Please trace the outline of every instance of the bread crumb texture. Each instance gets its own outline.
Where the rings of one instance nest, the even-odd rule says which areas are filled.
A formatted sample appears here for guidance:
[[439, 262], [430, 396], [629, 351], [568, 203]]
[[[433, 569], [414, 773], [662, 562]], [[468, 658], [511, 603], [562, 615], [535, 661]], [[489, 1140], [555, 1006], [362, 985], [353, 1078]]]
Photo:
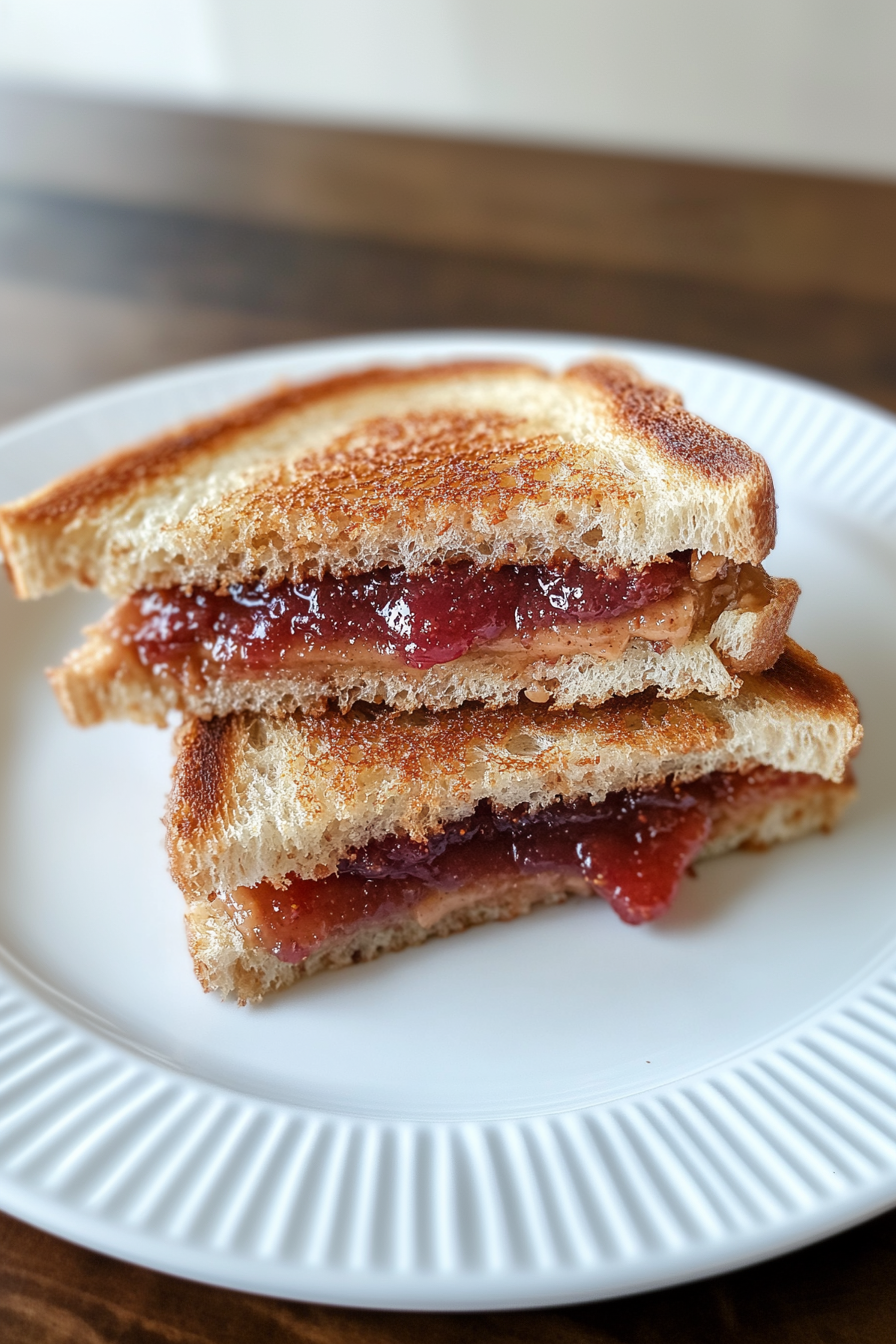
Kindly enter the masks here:
[[296, 874], [313, 880], [334, 872], [342, 856], [376, 838], [395, 833], [419, 839], [468, 814], [486, 797], [501, 807], [538, 809], [560, 796], [600, 799], [619, 789], [653, 787], [671, 775], [688, 780], [713, 770], [746, 768], [753, 762], [839, 781], [862, 737], [857, 708], [843, 681], [790, 641], [774, 669], [747, 677], [737, 699], [715, 700], [699, 694], [668, 702], [650, 693], [610, 701], [594, 709], [555, 709], [525, 701], [495, 711], [471, 705], [447, 712], [387, 712], [357, 706], [346, 715], [331, 711], [318, 718], [288, 716], [277, 720], [246, 714], [212, 721], [188, 720], [182, 731], [167, 821], [171, 871], [185, 893], [199, 896]]
[[535, 366], [487, 363], [372, 370], [282, 391], [102, 460], [0, 511], [0, 543], [19, 595], [34, 597], [70, 582], [120, 596], [144, 587], [201, 586], [362, 572], [388, 565], [416, 572], [431, 564], [467, 558], [479, 564], [548, 563], [573, 556], [586, 564], [640, 565], [679, 550], [695, 549], [758, 565], [775, 543], [774, 497], [768, 467], [750, 448], [685, 410], [678, 394], [648, 382], [627, 364], [597, 358], [556, 377]]

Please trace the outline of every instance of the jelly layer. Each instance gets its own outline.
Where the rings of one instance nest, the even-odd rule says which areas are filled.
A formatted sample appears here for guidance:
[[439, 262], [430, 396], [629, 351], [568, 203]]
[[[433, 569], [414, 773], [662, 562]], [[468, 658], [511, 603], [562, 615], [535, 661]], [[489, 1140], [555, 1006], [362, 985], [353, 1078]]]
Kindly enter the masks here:
[[484, 802], [464, 821], [451, 823], [421, 844], [394, 835], [375, 842], [342, 861], [335, 875], [315, 882], [292, 877], [281, 890], [265, 882], [253, 888], [240, 888], [224, 898], [231, 916], [247, 940], [289, 963], [301, 962], [328, 940], [350, 936], [365, 926], [387, 925], [420, 911], [420, 922], [428, 927], [434, 894], [478, 892], [539, 873], [566, 879], [607, 900], [623, 921], [634, 924], [654, 919], [670, 907], [683, 875], [709, 838], [715, 824], [804, 787], [810, 777], [759, 767], [745, 774], [717, 772], [685, 785], [668, 784], [654, 791], [615, 793], [597, 805], [585, 800], [557, 804], [536, 813], [502, 813]]
[[[466, 563], [439, 566], [418, 576], [391, 569], [340, 579], [330, 576], [267, 588], [260, 584], [235, 586], [222, 594], [201, 591], [151, 590], [138, 593], [117, 608], [113, 622], [118, 640], [132, 647], [144, 666], [177, 674], [185, 658], [205, 658], [218, 675], [251, 675], [282, 668], [295, 658], [336, 649], [363, 650], [420, 669], [455, 660], [473, 648], [487, 645], [508, 635], [522, 642], [544, 630], [609, 621], [633, 614], [696, 585], [690, 580], [688, 559], [676, 557], [638, 569], [589, 569], [574, 561], [554, 566], [507, 566], [483, 570]], [[722, 575], [714, 587], [725, 586]]]

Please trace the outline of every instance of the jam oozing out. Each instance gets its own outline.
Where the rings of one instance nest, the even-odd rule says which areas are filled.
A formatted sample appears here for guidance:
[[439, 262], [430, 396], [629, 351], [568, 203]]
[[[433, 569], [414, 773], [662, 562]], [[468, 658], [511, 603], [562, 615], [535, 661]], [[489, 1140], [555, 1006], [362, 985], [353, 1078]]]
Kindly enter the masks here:
[[683, 875], [708, 838], [715, 817], [788, 791], [806, 778], [759, 767], [746, 774], [716, 772], [682, 787], [669, 784], [649, 792], [619, 792], [597, 805], [586, 801], [558, 804], [534, 814], [502, 814], [483, 802], [471, 817], [450, 825], [421, 844], [394, 836], [370, 844], [342, 862], [336, 875], [315, 882], [292, 877], [282, 890], [265, 883], [227, 897], [230, 914], [246, 935], [285, 962], [301, 962], [334, 934], [349, 936], [366, 925], [385, 924], [413, 908], [435, 889], [445, 893], [477, 884], [539, 873], [582, 878], [595, 895], [603, 896], [625, 922], [636, 924], [653, 919], [669, 908]]
[[278, 666], [287, 651], [303, 645], [310, 651], [338, 642], [362, 643], [418, 669], [452, 661], [473, 648], [513, 631], [523, 638], [550, 627], [605, 620], [639, 610], [676, 592], [688, 580], [688, 559], [675, 557], [639, 569], [588, 569], [576, 561], [552, 566], [507, 566], [482, 570], [468, 563], [440, 565], [418, 575], [387, 569], [342, 579], [331, 576], [267, 588], [260, 584], [232, 586], [225, 594], [175, 589], [143, 590], [126, 602], [117, 620], [119, 638], [134, 648], [143, 665], [161, 669], [201, 650], [221, 669], [233, 665], [252, 673]]

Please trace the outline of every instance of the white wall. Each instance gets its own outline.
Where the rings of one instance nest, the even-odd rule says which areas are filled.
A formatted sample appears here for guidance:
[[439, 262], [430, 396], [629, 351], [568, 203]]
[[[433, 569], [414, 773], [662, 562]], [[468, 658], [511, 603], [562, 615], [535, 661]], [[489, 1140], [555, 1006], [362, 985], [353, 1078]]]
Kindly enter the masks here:
[[0, 77], [288, 117], [819, 169], [896, 178], [896, 0], [0, 0]]

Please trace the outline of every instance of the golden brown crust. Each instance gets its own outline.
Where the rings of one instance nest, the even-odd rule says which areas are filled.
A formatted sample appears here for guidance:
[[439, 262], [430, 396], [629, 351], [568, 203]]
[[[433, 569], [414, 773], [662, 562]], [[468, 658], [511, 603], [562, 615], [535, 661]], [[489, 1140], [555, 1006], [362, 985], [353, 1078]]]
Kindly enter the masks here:
[[503, 807], [544, 807], [558, 796], [602, 798], [618, 789], [654, 787], [671, 775], [686, 781], [713, 770], [742, 769], [753, 763], [840, 780], [862, 737], [856, 705], [842, 681], [791, 642], [776, 669], [746, 679], [738, 698], [721, 701], [698, 695], [668, 702], [648, 693], [610, 701], [597, 708], [553, 709], [525, 702], [493, 711], [468, 704], [454, 711], [393, 713], [357, 706], [345, 715], [329, 712], [316, 720], [290, 716], [274, 721], [251, 715], [232, 715], [225, 734], [217, 721], [192, 723], [184, 735], [168, 819], [168, 842], [172, 873], [185, 893], [198, 895], [295, 873], [313, 879], [335, 871], [344, 854], [387, 834], [402, 833], [417, 839], [469, 814], [484, 797]]
[[753, 679], [753, 685], [760, 687], [762, 694], [792, 707], [794, 713], [812, 713], [832, 722], [845, 721], [859, 724], [858, 708], [854, 698], [844, 682], [838, 675], [824, 668], [813, 654], [788, 637], [782, 654], [774, 666]]
[[[582, 707], [560, 710], [524, 702], [493, 711], [469, 703], [453, 711], [398, 713], [358, 706], [344, 716], [332, 711], [301, 724], [301, 735], [285, 747], [288, 765], [299, 781], [307, 775], [309, 759], [316, 762], [330, 798], [353, 798], [362, 761], [400, 780], [407, 791], [457, 776], [460, 767], [489, 745], [527, 758], [539, 755], [537, 737], [560, 738], [569, 730], [594, 729], [595, 751], [630, 744], [636, 736], [638, 750], [661, 757], [667, 752], [703, 751], [726, 738], [726, 726], [685, 701], [663, 702], [648, 693], [610, 701], [592, 711]], [[221, 808], [233, 787], [235, 766], [259, 720], [251, 715], [234, 715], [224, 719], [190, 720], [181, 733], [168, 818], [169, 836], [180, 845], [194, 841], [218, 821]], [[288, 718], [279, 725], [266, 725], [265, 733], [287, 732], [301, 721]]]
[[[727, 723], [711, 711], [702, 696], [666, 702], [647, 692], [635, 696], [613, 699], [592, 710], [581, 706], [559, 710], [523, 701], [497, 710], [466, 704], [453, 711], [398, 713], [362, 705], [345, 715], [331, 711], [304, 724], [300, 754], [292, 759], [297, 773], [305, 769], [305, 749], [325, 767], [330, 790], [344, 797], [350, 793], [361, 761], [398, 774], [408, 788], [432, 777], [451, 774], [485, 745], [516, 744], [521, 755], [532, 755], [540, 738], [561, 738], [572, 730], [590, 729], [600, 750], [636, 743], [638, 751], [662, 757], [669, 753], [702, 752], [727, 737]], [[226, 719], [190, 720], [181, 731], [171, 823], [179, 833], [189, 837], [202, 830], [217, 809], [216, 787], [228, 777], [232, 755], [258, 723], [254, 716], [235, 715]], [[855, 701], [842, 679], [822, 667], [814, 655], [789, 640], [776, 666], [754, 678], [751, 690], [801, 709], [822, 710], [828, 719], [858, 722]]]
[[681, 394], [671, 389], [648, 381], [628, 362], [610, 359], [588, 361], [570, 369], [565, 376], [589, 384], [610, 400], [621, 425], [675, 463], [711, 485], [719, 485], [741, 477], [749, 478], [753, 485], [754, 532], [757, 550], [765, 554], [774, 543], [776, 528], [775, 496], [771, 474], [763, 458], [741, 441], [685, 409]]
[[142, 587], [196, 586], [206, 588], [327, 573], [360, 573], [387, 565], [414, 572], [461, 557], [486, 566], [576, 558], [586, 565], [643, 564], [683, 548], [725, 555], [737, 562], [761, 563], [774, 535], [773, 499], [766, 465], [747, 448], [686, 412], [676, 394], [650, 384], [616, 361], [594, 361], [565, 376], [520, 363], [476, 362], [409, 369], [376, 369], [287, 389], [114, 455], [0, 511], [0, 544], [19, 596], [37, 596], [70, 582], [120, 596]]
[[186, 723], [178, 734], [178, 767], [168, 809], [168, 824], [186, 841], [204, 830], [217, 812], [226, 778], [227, 762], [235, 721], [227, 717], [204, 721], [196, 720]]
[[221, 414], [193, 422], [141, 444], [106, 455], [85, 468], [75, 471], [21, 502], [0, 508], [0, 519], [12, 526], [56, 522], [77, 512], [93, 509], [117, 495], [135, 493], [203, 456], [216, 457], [242, 432], [269, 424], [286, 414], [305, 409], [318, 402], [374, 387], [454, 376], [481, 370], [525, 368], [535, 372], [544, 372], [531, 365], [507, 361], [459, 361], [449, 364], [411, 368], [377, 367], [335, 376], [300, 385], [286, 386], [270, 394], [232, 407]]
[[[476, 514], [487, 527], [497, 527], [523, 501], [549, 498], [548, 484], [569, 458], [569, 446], [559, 434], [526, 434], [522, 419], [486, 410], [473, 412], [440, 410], [375, 417], [364, 421], [328, 446], [325, 458], [281, 465], [228, 498], [228, 507], [241, 518], [250, 538], [268, 530], [288, 535], [291, 519], [299, 510], [321, 520], [323, 528], [335, 529], [351, 519], [357, 529], [379, 525], [396, 516], [421, 517], [434, 510], [456, 515]], [[562, 488], [565, 504], [586, 503], [596, 497], [623, 506], [635, 493], [618, 472], [589, 466], [587, 472], [570, 473]]]
[[605, 359], [587, 362], [569, 369], [566, 377], [587, 382], [611, 399], [617, 416], [631, 432], [646, 439], [672, 459], [685, 464], [712, 483], [755, 473], [757, 456], [744, 443], [686, 410], [681, 395], [672, 389], [646, 381], [633, 366], [623, 361]]

